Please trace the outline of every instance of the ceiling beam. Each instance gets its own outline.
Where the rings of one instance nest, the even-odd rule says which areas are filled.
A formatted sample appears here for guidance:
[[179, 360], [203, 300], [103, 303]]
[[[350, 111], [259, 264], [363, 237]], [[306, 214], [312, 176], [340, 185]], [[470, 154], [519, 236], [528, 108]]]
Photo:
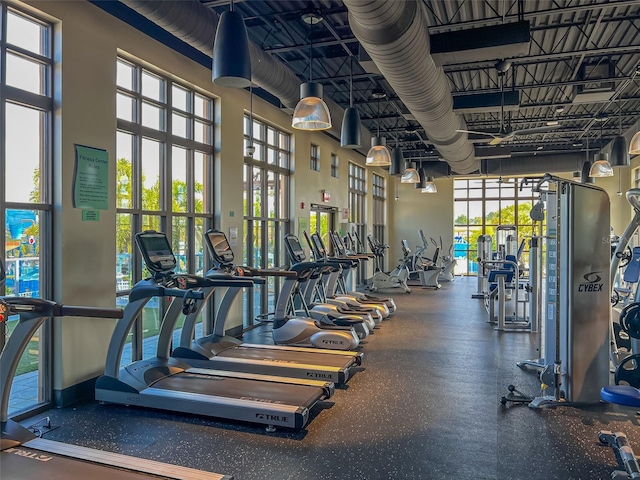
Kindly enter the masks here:
[[[543, 16], [556, 15], [560, 15], [588, 10], [592, 10], [600, 8], [605, 9], [610, 9], [631, 6], [637, 6], [637, 0], [620, 0], [616, 1], [608, 1], [586, 4], [564, 7], [533, 11], [524, 12], [523, 19], [536, 19]], [[507, 21], [516, 21], [519, 19], [518, 14], [514, 14], [504, 16], [453, 23], [431, 26], [429, 28], [429, 33], [439, 33], [449, 31], [452, 29], [462, 29], [501, 24]], [[525, 4], [532, 5], [536, 5], [536, 2], [525, 2]]]
[[[627, 55], [640, 53], [640, 45], [630, 45], [626, 46], [617, 46], [605, 48], [586, 49], [526, 56], [510, 59], [514, 65], [520, 65], [550, 62], [582, 56], [587, 57], [593, 57], [607, 55]], [[496, 60], [488, 60], [454, 65], [450, 64], [443, 67], [445, 72], [457, 72], [474, 70], [485, 67], [494, 66]]]

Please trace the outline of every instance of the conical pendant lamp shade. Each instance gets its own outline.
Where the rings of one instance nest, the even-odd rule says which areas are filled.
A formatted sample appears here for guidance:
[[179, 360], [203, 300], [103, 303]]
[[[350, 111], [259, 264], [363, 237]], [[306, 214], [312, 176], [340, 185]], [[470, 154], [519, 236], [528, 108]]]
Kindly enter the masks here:
[[345, 148], [357, 148], [362, 146], [361, 135], [361, 123], [358, 110], [354, 107], [348, 107], [344, 113], [341, 131], [341, 146]]
[[437, 193], [437, 187], [434, 181], [434, 177], [426, 177], [426, 181], [421, 191], [423, 193]]
[[397, 147], [391, 151], [391, 163], [389, 173], [391, 175], [397, 176], [402, 175], [404, 169], [404, 165], [405, 161], [403, 156], [402, 149]]
[[580, 182], [583, 183], [595, 183], [595, 179], [589, 176], [589, 174], [591, 167], [591, 162], [587, 160], [583, 164]]
[[628, 153], [631, 155], [640, 155], [640, 131], [633, 136], [631, 141], [629, 145], [629, 149]]
[[614, 175], [613, 169], [609, 163], [607, 154], [600, 153], [595, 155], [594, 162], [591, 166], [589, 173], [589, 177], [606, 177]]
[[217, 85], [235, 88], [248, 88], [251, 84], [251, 60], [249, 50], [249, 43], [244, 20], [241, 14], [235, 11], [226, 11], [221, 14], [216, 33], [213, 51], [212, 82]]
[[297, 129], [313, 131], [318, 130], [326, 130], [332, 127], [330, 115], [327, 105], [322, 99], [323, 95], [323, 89], [322, 84], [310, 82], [301, 84], [300, 89], [300, 100], [294, 110], [292, 123], [292, 127]]
[[630, 157], [628, 152], [628, 148], [625, 136], [619, 135], [614, 138], [612, 146], [610, 164], [613, 167], [625, 167], [630, 165]]
[[401, 177], [401, 183], [420, 183], [420, 177], [418, 172], [411, 162], [407, 161], [405, 165], [405, 169]]
[[386, 137], [373, 136], [371, 140], [371, 147], [367, 153], [366, 162], [366, 166], [389, 166], [391, 163], [391, 156], [386, 144]]
[[425, 187], [426, 183], [426, 174], [424, 169], [422, 168], [418, 168], [419, 182], [415, 183], [414, 186], [415, 189], [421, 189]]

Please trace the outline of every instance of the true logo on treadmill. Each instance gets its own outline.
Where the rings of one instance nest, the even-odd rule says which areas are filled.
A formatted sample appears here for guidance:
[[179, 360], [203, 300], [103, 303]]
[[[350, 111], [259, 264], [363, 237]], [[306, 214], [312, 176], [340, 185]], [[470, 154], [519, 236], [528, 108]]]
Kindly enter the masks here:
[[288, 418], [284, 416], [267, 414], [261, 413], [256, 413], [256, 419], [263, 420], [271, 421], [275, 421], [284, 423], [288, 423]]
[[332, 377], [331, 374], [316, 372], [307, 372], [307, 377], [310, 378], [314, 378], [329, 379], [329, 381]]
[[599, 271], [595, 271], [584, 274], [583, 278], [587, 281], [578, 285], [578, 292], [602, 292], [604, 284], [601, 282], [602, 278]]

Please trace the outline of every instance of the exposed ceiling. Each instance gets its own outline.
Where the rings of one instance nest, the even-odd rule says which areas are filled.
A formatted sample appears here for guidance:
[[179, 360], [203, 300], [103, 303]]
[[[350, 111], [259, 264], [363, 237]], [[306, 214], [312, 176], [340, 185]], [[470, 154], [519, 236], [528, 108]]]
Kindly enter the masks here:
[[[496, 58], [457, 64], [452, 55], [443, 68], [449, 80], [454, 99], [480, 93], [500, 95], [502, 79], [505, 93], [515, 90], [519, 95], [519, 107], [504, 109], [503, 125], [512, 130], [545, 126], [549, 122], [558, 121], [560, 126], [556, 131], [542, 135], [518, 136], [509, 142], [514, 154], [585, 151], [588, 137], [591, 151], [609, 143], [615, 135], [630, 128], [640, 116], [640, 75], [634, 76], [640, 62], [640, 1], [570, 0], [423, 0], [430, 35], [526, 20], [530, 22], [531, 39], [528, 54], [511, 59], [512, 65], [501, 78], [496, 67]], [[438, 152], [429, 147], [428, 136], [417, 122], [399, 114], [409, 112], [382, 75], [365, 71], [359, 60], [359, 44], [349, 25], [347, 9], [343, 2], [334, 0], [288, 1], [236, 0], [233, 7], [244, 16], [250, 39], [288, 66], [303, 81], [308, 81], [312, 67], [313, 80], [323, 83], [325, 94], [343, 107], [349, 107], [349, 74], [353, 63], [353, 97], [364, 124], [374, 133], [378, 126], [378, 101], [372, 98], [372, 89], [381, 88], [388, 94], [379, 104], [380, 131], [387, 135], [389, 144], [397, 134], [407, 156], [436, 159]], [[499, 132], [501, 109], [499, 104], [488, 111], [463, 114], [469, 130]], [[588, 90], [594, 86], [594, 75], [601, 75], [602, 70], [613, 91], [613, 99], [589, 98], [583, 103], [574, 102], [578, 89]], [[200, 0], [203, 5], [220, 13], [229, 8], [229, 0]], [[304, 13], [311, 11], [319, 12], [323, 20], [312, 28], [303, 19]], [[486, 143], [491, 137], [470, 135], [475, 144]]]
[[[529, 43], [518, 54], [501, 56], [499, 52], [514, 51], [500, 44], [509, 36], [504, 31], [489, 41], [498, 44], [487, 56], [450, 54], [439, 56], [453, 96], [454, 112], [463, 116], [462, 129], [489, 133], [537, 128], [558, 122], [557, 130], [543, 134], [515, 136], [506, 143], [506, 156], [527, 156], [550, 154], [545, 160], [548, 165], [559, 156], [580, 160], [588, 147], [592, 153], [607, 145], [618, 133], [637, 128], [640, 115], [640, 0], [419, 0], [421, 20], [426, 23], [431, 40], [431, 58], [442, 35], [454, 31], [454, 37], [439, 43], [474, 43], [473, 39], [462, 40], [466, 30], [514, 23], [519, 21], [528, 22]], [[384, 76], [372, 70], [372, 62], [362, 57], [364, 52], [350, 27], [348, 7], [340, 0], [235, 0], [234, 9], [243, 15], [256, 52], [263, 50], [277, 61], [272, 65], [284, 65], [303, 82], [311, 79], [324, 85], [324, 95], [344, 108], [349, 106], [350, 74], [353, 70], [353, 104], [358, 107], [364, 125], [375, 134], [378, 128], [392, 146], [397, 136], [407, 158], [438, 161], [443, 155], [431, 143], [428, 132], [415, 118]], [[170, 23], [182, 24], [180, 37], [204, 53], [209, 51], [218, 16], [214, 14], [184, 16], [176, 2], [176, 8], [142, 0], [121, 0], [145, 16], [155, 10], [155, 22], [171, 31]], [[193, 0], [197, 7], [203, 6], [219, 14], [229, 8], [230, 0]], [[468, 137], [476, 146], [476, 157], [482, 157], [479, 147], [485, 147], [492, 137], [472, 134]], [[323, 20], [311, 27], [304, 19], [311, 12]], [[375, 89], [383, 89], [387, 97], [377, 100], [372, 94]], [[284, 106], [272, 95], [263, 91], [263, 96], [278, 106]], [[357, 0], [345, 0], [348, 6], [370, 4]], [[91, 0], [103, 8], [114, 3]], [[287, 89], [288, 104], [295, 94]], [[418, 92], [431, 86], [415, 85]], [[380, 2], [381, 10], [393, 4]], [[450, 140], [449, 150], [460, 142]], [[171, 19], [173, 12], [181, 19]], [[413, 55], [410, 49], [402, 55]]]

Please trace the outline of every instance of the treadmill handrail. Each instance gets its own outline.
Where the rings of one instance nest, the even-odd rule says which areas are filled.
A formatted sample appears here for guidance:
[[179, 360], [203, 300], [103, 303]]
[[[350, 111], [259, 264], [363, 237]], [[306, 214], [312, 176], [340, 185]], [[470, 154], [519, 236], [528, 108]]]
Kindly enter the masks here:
[[157, 285], [143, 285], [139, 286], [134, 286], [128, 295], [130, 303], [146, 298], [159, 297], [170, 297], [189, 298], [198, 300], [202, 300], [205, 296], [201, 292], [194, 290], [186, 290], [174, 288], [168, 288]]

